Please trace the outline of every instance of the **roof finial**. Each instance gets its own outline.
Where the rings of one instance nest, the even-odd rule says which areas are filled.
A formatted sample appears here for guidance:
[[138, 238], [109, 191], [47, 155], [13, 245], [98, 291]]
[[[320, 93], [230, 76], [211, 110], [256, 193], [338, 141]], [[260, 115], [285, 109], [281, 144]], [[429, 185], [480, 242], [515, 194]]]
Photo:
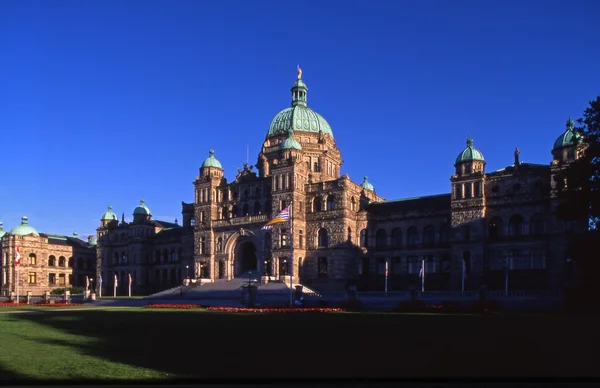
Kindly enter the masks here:
[[519, 157], [520, 153], [520, 151], [518, 147], [517, 146], [514, 152], [514, 166], [516, 167], [520, 165]]
[[28, 218], [27, 216], [23, 216], [22, 219], [22, 225], [28, 224]]
[[297, 78], [300, 79], [302, 78], [302, 70], [298, 64], [297, 66]]
[[466, 142], [468, 148], [469, 147], [473, 147], [474, 141], [472, 136], [470, 135], [469, 135]]
[[209, 157], [214, 157], [215, 152], [214, 149], [211, 148], [209, 151]]
[[0, 221], [0, 230], [4, 229], [3, 228], [3, 223], [4, 222]]
[[568, 130], [572, 131], [574, 128], [574, 122], [570, 116], [566, 124], [567, 130]]

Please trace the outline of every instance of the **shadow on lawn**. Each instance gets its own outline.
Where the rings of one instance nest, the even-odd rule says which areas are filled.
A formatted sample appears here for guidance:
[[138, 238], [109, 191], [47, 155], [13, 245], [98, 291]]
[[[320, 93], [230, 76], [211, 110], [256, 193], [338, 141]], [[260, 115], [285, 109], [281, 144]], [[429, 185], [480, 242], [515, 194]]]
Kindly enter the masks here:
[[[589, 331], [578, 321], [538, 317], [521, 318], [445, 316], [414, 316], [383, 314], [299, 314], [285, 315], [223, 314], [204, 312], [142, 311], [138, 312], [100, 311], [64, 312], [22, 315], [17, 319], [29, 320], [67, 332], [88, 337], [94, 341], [83, 343], [60, 343], [79, 352], [119, 363], [156, 370], [187, 378], [286, 378], [335, 377], [341, 378], [426, 377], [466, 377], [597, 376], [593, 354], [599, 343], [595, 328], [599, 321], [583, 323]], [[75, 319], [61, 319], [65, 314]]]
[[27, 380], [30, 378], [26, 376], [9, 370], [5, 367], [5, 366], [0, 363], [0, 381], [8, 381], [6, 382], [14, 381], [18, 381]]

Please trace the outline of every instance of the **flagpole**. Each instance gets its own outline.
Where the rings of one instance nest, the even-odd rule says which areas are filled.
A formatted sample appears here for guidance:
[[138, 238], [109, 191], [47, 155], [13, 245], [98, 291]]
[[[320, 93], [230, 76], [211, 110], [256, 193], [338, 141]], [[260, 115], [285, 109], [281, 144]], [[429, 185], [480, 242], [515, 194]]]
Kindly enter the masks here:
[[293, 308], [293, 274], [294, 270], [293, 251], [293, 195], [289, 206], [290, 228], [290, 308]]
[[462, 262], [462, 292], [466, 291], [465, 290], [465, 275], [466, 269], [465, 260], [463, 257]]
[[117, 276], [115, 273], [114, 278], [114, 297], [118, 296], [117, 295]]
[[99, 288], [98, 290], [99, 296], [100, 299], [102, 296], [102, 276], [100, 275], [98, 284]]
[[425, 266], [425, 260], [423, 257], [422, 262], [422, 269], [421, 286], [421, 292], [424, 292], [425, 290], [425, 273], [426, 275]]
[[128, 289], [128, 295], [130, 299], [132, 295], [132, 281], [131, 274], [129, 274], [128, 277], [129, 284]]
[[388, 262], [386, 258], [385, 265], [385, 277], [384, 292], [387, 293], [388, 291]]
[[19, 276], [20, 256], [19, 247], [16, 247], [14, 264], [15, 270], [15, 278], [16, 276], [15, 283], [16, 295], [16, 299], [17, 305], [20, 301], [19, 294], [19, 286], [20, 280]]
[[18, 304], [20, 300], [19, 299], [19, 265], [17, 265], [15, 266], [16, 284], [16, 303]]

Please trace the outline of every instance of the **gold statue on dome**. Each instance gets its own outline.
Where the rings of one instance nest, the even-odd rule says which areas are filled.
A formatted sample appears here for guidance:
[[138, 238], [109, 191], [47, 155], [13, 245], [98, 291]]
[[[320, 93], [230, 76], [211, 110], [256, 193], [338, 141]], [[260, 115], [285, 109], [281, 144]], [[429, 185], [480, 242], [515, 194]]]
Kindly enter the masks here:
[[297, 65], [297, 69], [298, 79], [301, 79], [302, 75], [302, 70], [299, 65]]

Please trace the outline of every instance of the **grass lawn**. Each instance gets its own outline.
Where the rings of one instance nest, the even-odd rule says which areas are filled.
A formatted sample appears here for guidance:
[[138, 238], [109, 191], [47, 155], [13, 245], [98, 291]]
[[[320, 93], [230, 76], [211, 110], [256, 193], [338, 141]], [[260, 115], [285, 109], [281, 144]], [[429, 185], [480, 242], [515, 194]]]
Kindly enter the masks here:
[[483, 316], [339, 313], [259, 314], [235, 314], [190, 310], [159, 310], [130, 308], [80, 311], [48, 310], [35, 313], [0, 314], [0, 379], [88, 379], [92, 380], [185, 378], [300, 377], [423, 377], [598, 376], [596, 355], [600, 342], [597, 328], [600, 322], [599, 316]]

